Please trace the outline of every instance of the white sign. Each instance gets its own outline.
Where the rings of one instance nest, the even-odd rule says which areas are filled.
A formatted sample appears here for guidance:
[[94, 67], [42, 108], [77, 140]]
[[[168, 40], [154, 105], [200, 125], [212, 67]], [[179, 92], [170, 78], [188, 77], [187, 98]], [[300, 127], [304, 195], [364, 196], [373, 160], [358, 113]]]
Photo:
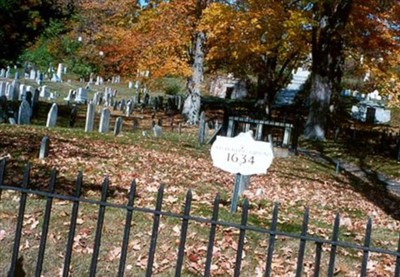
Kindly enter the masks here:
[[233, 138], [229, 137], [218, 136], [211, 148], [211, 155], [214, 166], [231, 173], [239, 173], [243, 175], [261, 174], [265, 174], [272, 162], [274, 156], [271, 143], [254, 140], [250, 132], [245, 133], [241, 133], [237, 136]]

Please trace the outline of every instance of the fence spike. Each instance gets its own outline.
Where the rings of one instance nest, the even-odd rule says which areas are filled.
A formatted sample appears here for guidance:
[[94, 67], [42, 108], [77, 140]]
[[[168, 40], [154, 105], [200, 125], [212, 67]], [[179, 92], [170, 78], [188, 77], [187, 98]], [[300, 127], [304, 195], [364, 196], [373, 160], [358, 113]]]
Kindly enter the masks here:
[[156, 208], [154, 212], [154, 217], [152, 233], [149, 251], [149, 255], [148, 260], [146, 274], [147, 277], [151, 277], [153, 264], [157, 241], [158, 236], [158, 232], [160, 220], [160, 214], [162, 206], [162, 202], [164, 190], [164, 186], [162, 184], [158, 190], [158, 192], [156, 206]]
[[49, 184], [48, 192], [49, 194], [47, 197], [45, 212], [43, 219], [42, 229], [39, 249], [37, 262], [35, 274], [36, 277], [40, 277], [41, 275], [44, 256], [46, 244], [49, 225], [52, 206], [53, 198], [53, 196], [49, 195], [54, 193], [57, 172], [55, 168], [53, 168], [51, 172], [51, 176]]
[[297, 268], [296, 277], [300, 277], [302, 275], [303, 263], [304, 255], [305, 251], [306, 239], [308, 227], [309, 213], [309, 208], [307, 207], [305, 211], [303, 221], [301, 235], [299, 250], [297, 262]]
[[181, 276], [181, 269], [182, 269], [184, 253], [186, 241], [187, 232], [189, 221], [190, 207], [191, 209], [192, 193], [189, 189], [186, 195], [186, 199], [183, 214], [182, 224], [181, 231], [181, 235], [178, 253], [178, 257], [177, 262], [175, 276], [177, 277]]
[[337, 213], [335, 218], [333, 231], [332, 236], [332, 241], [330, 255], [330, 259], [328, 268], [328, 272], [327, 276], [332, 276], [334, 275], [335, 263], [337, 246], [336, 243], [338, 241], [339, 231], [340, 221], [340, 217], [339, 213]]
[[314, 264], [315, 269], [314, 270], [314, 277], [318, 277], [319, 275], [321, 261], [322, 247], [322, 243], [320, 242], [316, 242], [316, 252]]
[[[19, 208], [17, 223], [15, 234], [12, 257], [11, 262], [9, 273], [9, 276], [14, 276], [16, 269], [18, 259], [20, 242], [21, 238], [21, 234], [23, 225], [23, 220], [25, 212], [25, 208], [27, 199], [27, 193], [25, 192], [21, 192]], [[25, 166], [23, 178], [22, 188], [27, 189], [29, 185], [30, 177], [30, 171], [31, 167], [29, 163]]]
[[[0, 186], [3, 186], [4, 184], [4, 180], [6, 164], [6, 158], [3, 158], [0, 162]], [[0, 201], [1, 199], [2, 190], [0, 187]]]
[[118, 276], [121, 277], [124, 275], [126, 259], [127, 255], [131, 225], [133, 210], [135, 196], [136, 190], [136, 182], [137, 181], [133, 180], [130, 188], [128, 202], [127, 209], [127, 213], [125, 222], [125, 226], [123, 240], [121, 248], [121, 254], [119, 267]]
[[398, 277], [400, 276], [400, 232], [399, 235], [397, 251], [396, 261], [395, 274], [395, 275], [393, 276]]
[[369, 248], [371, 239], [372, 227], [372, 220], [369, 216], [366, 228], [366, 230], [364, 242], [364, 246], [362, 263], [361, 268], [361, 276], [366, 276], [367, 270], [368, 259], [369, 253]]
[[94, 277], [96, 274], [97, 265], [99, 252], [100, 248], [102, 232], [103, 227], [106, 204], [108, 187], [109, 187], [109, 180], [108, 176], [106, 176], [103, 182], [102, 186], [101, 201], [98, 214], [96, 232], [95, 236], [93, 252], [90, 269], [90, 273], [89, 276]]
[[63, 276], [64, 277], [70, 276], [69, 275], [69, 269], [71, 261], [72, 250], [75, 234], [76, 227], [77, 223], [78, 213], [80, 203], [79, 199], [81, 195], [81, 192], [83, 180], [83, 174], [80, 170], [76, 179], [75, 194], [76, 200], [73, 202], [71, 215], [69, 233], [68, 238], [66, 246], [66, 252], [64, 261]]
[[270, 276], [274, 249], [276, 236], [276, 231], [278, 220], [279, 203], [275, 202], [274, 205], [272, 218], [269, 241], [268, 250], [267, 255], [265, 276], [267, 277]]
[[214, 200], [213, 207], [213, 212], [211, 220], [211, 225], [210, 229], [208, 245], [207, 250], [207, 254], [205, 268], [204, 276], [208, 277], [209, 276], [210, 276], [212, 257], [215, 238], [216, 226], [217, 226], [216, 222], [218, 219], [219, 210], [220, 196], [221, 195], [217, 194]]
[[242, 212], [241, 225], [238, 243], [238, 247], [237, 251], [235, 267], [234, 275], [235, 277], [239, 277], [240, 275], [242, 257], [244, 244], [245, 235], [246, 229], [243, 227], [246, 227], [248, 218], [248, 211], [249, 203], [248, 199], [245, 199], [242, 208]]

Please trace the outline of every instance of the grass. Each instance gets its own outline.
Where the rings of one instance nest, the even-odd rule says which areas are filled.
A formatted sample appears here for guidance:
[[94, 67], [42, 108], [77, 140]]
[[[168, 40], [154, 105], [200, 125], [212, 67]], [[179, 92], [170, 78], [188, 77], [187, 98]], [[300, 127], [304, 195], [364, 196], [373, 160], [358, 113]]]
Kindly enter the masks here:
[[[5, 185], [17, 185], [21, 184], [23, 167], [28, 162], [32, 164], [31, 180], [33, 188], [46, 189], [52, 166], [58, 169], [57, 193], [72, 195], [78, 170], [82, 170], [84, 174], [83, 197], [99, 200], [102, 180], [108, 175], [111, 182], [108, 201], [122, 205], [126, 204], [129, 185], [134, 178], [137, 182], [136, 207], [154, 208], [157, 190], [162, 183], [166, 187], [162, 210], [181, 214], [186, 193], [189, 189], [193, 192], [192, 215], [211, 218], [214, 196], [219, 192], [221, 200], [219, 220], [240, 223], [241, 200], [238, 213], [233, 215], [229, 212], [234, 176], [213, 167], [209, 154], [210, 146], [197, 144], [196, 128], [183, 125], [181, 134], [164, 126], [163, 138], [154, 138], [150, 131], [152, 111], [134, 112], [134, 117], [140, 119], [139, 129], [134, 131], [129, 128], [133, 118], [124, 117], [123, 133], [116, 137], [110, 134], [84, 133], [85, 106], [79, 106], [78, 120], [74, 128], [67, 128], [69, 107], [64, 106], [60, 100], [61, 115], [58, 127], [50, 129], [43, 127], [50, 103], [43, 102], [39, 114], [31, 126], [0, 125], [0, 156], [8, 159]], [[278, 231], [300, 234], [305, 206], [310, 208], [309, 235], [330, 239], [334, 218], [337, 212], [341, 213], [340, 241], [362, 244], [367, 218], [373, 217], [373, 245], [392, 250], [396, 249], [399, 224], [387, 206], [399, 207], [397, 203], [374, 201], [367, 197], [369, 189], [363, 183], [342, 174], [336, 174], [334, 166], [317, 162], [304, 156], [297, 156], [284, 159], [275, 159], [267, 175], [252, 176], [249, 190], [243, 195], [250, 200], [248, 225], [269, 228], [271, 220], [273, 203], [279, 202]], [[72, 203], [56, 200], [53, 207], [43, 276], [57, 276], [63, 263]], [[75, 238], [71, 272], [72, 276], [88, 275], [99, 206], [82, 203], [79, 210], [79, 223]], [[98, 267], [98, 276], [115, 275], [119, 260], [118, 249], [121, 243], [126, 211], [122, 209], [107, 207]], [[24, 258], [24, 270], [32, 276], [35, 267], [45, 204], [45, 199], [29, 195], [21, 245], [21, 254]], [[152, 215], [134, 212], [127, 262], [128, 271], [127, 276], [144, 276], [150, 239]], [[180, 231], [181, 221], [174, 218], [162, 217], [157, 247], [155, 276], [173, 276]], [[0, 275], [7, 275], [17, 214], [19, 194], [3, 190], [0, 203], [0, 228], [6, 235], [1, 239]], [[184, 264], [183, 276], [202, 276], [210, 225], [190, 221]], [[239, 229], [218, 226], [213, 261], [213, 276], [231, 276], [234, 265]], [[258, 271], [263, 272], [269, 236], [251, 231], [247, 231], [242, 276], [257, 276]], [[273, 269], [275, 276], [288, 276], [295, 270], [299, 241], [279, 236], [275, 249]], [[300, 146], [323, 151], [324, 155], [356, 162], [360, 160], [362, 148], [348, 147], [345, 140], [337, 142], [328, 141], [318, 145], [303, 141]], [[356, 276], [360, 264], [358, 250], [338, 249], [337, 276]], [[392, 170], [391, 176], [396, 176], [395, 163], [371, 152], [364, 155], [364, 165], [379, 161], [375, 168]], [[307, 243], [304, 274], [311, 275], [315, 249], [314, 243]], [[50, 156], [42, 161], [38, 159], [40, 140], [45, 134], [50, 137]], [[393, 265], [393, 259], [388, 259], [384, 256], [372, 256], [370, 261], [382, 263], [374, 266], [377, 271]], [[60, 95], [67, 94], [65, 88], [81, 85], [71, 81], [71, 84], [49, 84], [53, 90], [60, 90]], [[323, 267], [325, 273], [330, 248], [324, 244]], [[120, 97], [130, 95], [128, 89], [115, 85], [119, 89]], [[166, 126], [167, 118], [161, 111], [155, 115], [161, 118]], [[113, 111], [113, 120], [123, 114]], [[148, 136], [142, 136], [142, 131], [148, 131]]]

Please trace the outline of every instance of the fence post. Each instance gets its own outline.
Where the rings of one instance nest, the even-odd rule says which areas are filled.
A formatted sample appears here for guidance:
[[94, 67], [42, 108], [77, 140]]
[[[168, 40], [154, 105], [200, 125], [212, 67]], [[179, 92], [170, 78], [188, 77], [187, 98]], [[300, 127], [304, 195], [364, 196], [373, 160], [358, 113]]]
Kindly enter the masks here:
[[51, 177], [48, 190], [49, 195], [47, 196], [46, 206], [45, 210], [45, 214], [43, 218], [42, 230], [41, 235], [40, 244], [37, 263], [35, 275], [36, 277], [40, 277], [41, 275], [44, 256], [46, 244], [49, 225], [52, 206], [53, 198], [54, 197], [49, 194], [53, 194], [54, 192], [55, 185], [56, 181], [56, 176], [57, 172], [55, 168], [54, 167], [51, 173]]
[[276, 231], [278, 220], [278, 204], [274, 203], [273, 215], [272, 218], [269, 241], [267, 258], [266, 265], [265, 277], [269, 277], [271, 273], [271, 268], [272, 264], [273, 254], [275, 243], [276, 235]]
[[122, 244], [121, 249], [121, 254], [119, 267], [118, 276], [122, 276], [124, 275], [127, 252], [129, 241], [129, 240], [133, 210], [136, 187], [136, 183], [134, 180], [131, 184], [127, 208], [127, 213], [125, 223], [124, 235]]
[[309, 214], [309, 210], [307, 207], [304, 214], [302, 229], [301, 234], [300, 244], [297, 262], [297, 268], [296, 277], [301, 277], [302, 274], [303, 264], [304, 255], [305, 251], [306, 239], [308, 227]]
[[71, 215], [69, 233], [67, 242], [66, 247], [66, 252], [64, 262], [63, 275], [61, 276], [66, 277], [69, 275], [69, 269], [71, 261], [72, 250], [77, 222], [78, 212], [80, 201], [79, 203], [79, 198], [81, 194], [82, 183], [83, 177], [82, 171], [81, 170], [78, 174], [76, 182], [75, 191], [75, 196], [76, 200], [73, 202]]
[[213, 212], [211, 221], [211, 225], [208, 244], [207, 253], [204, 276], [208, 277], [210, 274], [211, 264], [213, 251], [215, 236], [216, 228], [217, 224], [216, 221], [218, 220], [219, 206], [220, 198], [219, 194], [217, 194], [214, 200], [213, 208]]
[[328, 268], [328, 272], [327, 276], [333, 276], [334, 274], [334, 269], [336, 254], [337, 245], [336, 244], [338, 240], [339, 229], [340, 223], [340, 217], [338, 213], [335, 218], [334, 226], [333, 231], [332, 238], [332, 242], [330, 254], [330, 259]]
[[154, 212], [154, 217], [152, 233], [149, 251], [149, 254], [147, 266], [146, 277], [151, 277], [152, 273], [152, 269], [154, 260], [155, 250], [157, 242], [159, 225], [160, 221], [160, 214], [162, 206], [162, 202], [164, 189], [164, 186], [161, 185], [158, 191], [156, 206], [156, 208]]
[[189, 215], [191, 206], [192, 196], [191, 190], [189, 190], [186, 195], [186, 199], [184, 209], [182, 223], [181, 231], [181, 235], [178, 253], [177, 260], [176, 270], [175, 275], [176, 277], [180, 277], [181, 276], [181, 272], [183, 261], [185, 247], [187, 232], [189, 220]]
[[364, 245], [363, 256], [361, 268], [361, 276], [366, 276], [367, 270], [368, 259], [369, 253], [369, 249], [371, 238], [372, 226], [372, 222], [371, 218], [369, 218], [367, 223], [365, 236]]
[[[6, 160], [7, 159], [3, 158], [0, 163], [0, 186], [4, 185], [5, 168], [6, 164]], [[1, 199], [2, 190], [0, 187], [0, 201]]]
[[240, 230], [237, 253], [236, 258], [235, 268], [234, 275], [236, 277], [240, 277], [241, 265], [242, 258], [244, 243], [246, 229], [243, 228], [247, 225], [248, 213], [248, 208], [249, 204], [248, 199], [245, 199], [244, 202], [242, 210], [242, 214]]
[[104, 181], [102, 186], [101, 201], [99, 208], [97, 223], [95, 238], [94, 242], [94, 246], [91, 264], [90, 269], [90, 274], [89, 276], [93, 277], [96, 275], [96, 271], [101, 240], [103, 225], [105, 212], [107, 196], [109, 181], [108, 177], [106, 177]]
[[[17, 268], [18, 259], [20, 242], [21, 238], [21, 233], [23, 225], [23, 221], [25, 212], [25, 208], [27, 199], [27, 192], [21, 192], [20, 202], [16, 228], [12, 256], [11, 264], [9, 272], [9, 276], [15, 276], [17, 270], [22, 270], [22, 268]], [[29, 163], [25, 166], [25, 167], [22, 186], [23, 189], [27, 189], [30, 181], [30, 171], [31, 167]], [[22, 264], [19, 264], [18, 267], [22, 267]]]

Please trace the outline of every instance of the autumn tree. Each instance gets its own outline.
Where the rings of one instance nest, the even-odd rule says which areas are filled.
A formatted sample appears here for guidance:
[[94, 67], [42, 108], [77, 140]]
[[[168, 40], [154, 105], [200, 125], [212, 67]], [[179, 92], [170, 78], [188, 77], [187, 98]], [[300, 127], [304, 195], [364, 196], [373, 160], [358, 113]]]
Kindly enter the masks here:
[[4, 66], [10, 62], [15, 62], [23, 50], [33, 44], [38, 36], [45, 30], [51, 20], [62, 20], [69, 17], [73, 10], [74, 6], [71, 1], [63, 0], [0, 0], [0, 31], [0, 65]]
[[305, 16], [302, 11], [294, 1], [256, 0], [246, 0], [229, 3], [213, 3], [205, 10], [202, 20], [201, 27], [207, 35], [207, 44], [208, 48], [207, 57], [208, 66], [215, 69], [223, 68], [240, 76], [254, 76], [257, 81], [257, 95], [268, 111], [276, 93], [290, 80], [292, 71], [303, 63], [308, 54], [308, 45], [305, 38], [307, 35], [304, 31]]
[[398, 42], [396, 38], [399, 24], [398, 10], [399, 2], [395, 1], [368, 1], [352, 0], [326, 1], [314, 1], [310, 10], [312, 29], [312, 60], [311, 87], [309, 97], [309, 112], [305, 128], [305, 137], [322, 141], [325, 137], [327, 118], [332, 95], [339, 93], [345, 60], [348, 54], [368, 56], [373, 61], [371, 57], [383, 59], [398, 52]]

